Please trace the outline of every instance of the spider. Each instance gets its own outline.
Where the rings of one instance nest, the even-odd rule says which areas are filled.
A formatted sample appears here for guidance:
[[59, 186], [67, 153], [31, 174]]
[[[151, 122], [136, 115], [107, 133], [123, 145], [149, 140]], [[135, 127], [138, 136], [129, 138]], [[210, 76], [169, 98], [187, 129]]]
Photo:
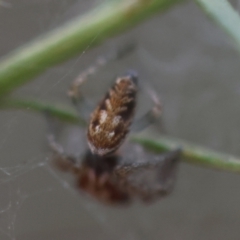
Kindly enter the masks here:
[[[73, 103], [79, 111], [81, 116], [85, 116], [86, 122], [88, 122], [87, 135], [88, 148], [81, 159], [67, 155], [60, 144], [56, 142], [54, 132], [50, 131], [48, 138], [49, 144], [54, 154], [54, 163], [63, 171], [70, 172], [75, 176], [77, 188], [81, 189], [102, 203], [113, 205], [118, 205], [130, 203], [136, 198], [144, 202], [151, 202], [155, 200], [160, 199], [170, 193], [175, 183], [175, 177], [181, 153], [180, 148], [164, 154], [155, 154], [144, 151], [139, 145], [128, 144], [122, 146], [130, 130], [137, 131], [146, 127], [157, 119], [161, 114], [161, 104], [154, 91], [149, 91], [154, 106], [140, 119], [133, 121], [135, 113], [136, 102], [138, 89], [138, 74], [134, 71], [130, 71], [122, 76], [118, 77], [113, 85], [88, 118], [86, 103], [80, 91], [81, 85], [87, 80], [89, 75], [94, 74], [99, 67], [105, 65], [110, 59], [117, 59], [124, 55], [122, 50], [107, 58], [100, 58], [96, 63], [81, 74], [72, 84], [69, 93]], [[119, 149], [126, 154], [121, 155]]]

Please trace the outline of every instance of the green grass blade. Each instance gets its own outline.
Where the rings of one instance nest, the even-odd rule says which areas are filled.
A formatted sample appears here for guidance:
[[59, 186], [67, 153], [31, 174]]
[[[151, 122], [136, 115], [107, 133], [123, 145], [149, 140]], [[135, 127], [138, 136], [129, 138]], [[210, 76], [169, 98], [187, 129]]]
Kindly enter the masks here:
[[77, 113], [69, 108], [70, 107], [60, 105], [60, 104], [53, 105], [49, 103], [34, 100], [14, 99], [10, 98], [12, 99], [2, 99], [0, 102], [0, 108], [1, 110], [8, 109], [23, 109], [23, 110], [39, 112], [39, 113], [44, 114], [44, 112], [48, 112], [55, 117], [60, 119], [60, 120], [74, 124], [80, 124], [84, 125], [85, 121], [79, 117]]
[[[142, 145], [147, 148], [151, 150], [159, 152], [166, 151], [170, 151], [175, 149], [181, 147], [183, 151], [183, 161], [193, 164], [215, 169], [220, 170], [232, 172], [240, 174], [240, 159], [230, 155], [213, 151], [196, 145], [187, 143], [184, 141], [172, 138], [165, 136], [163, 136], [156, 139], [151, 139], [144, 137], [133, 137], [131, 140]], [[70, 123], [82, 125], [86, 123], [74, 112], [67, 107], [56, 105], [51, 105], [50, 103], [33, 101], [32, 100], [12, 99], [5, 99], [4, 101], [0, 101], [0, 109], [25, 109], [43, 113], [47, 111], [53, 116], [58, 118], [66, 122]]]
[[240, 53], [240, 17], [238, 13], [231, 5], [227, 0], [195, 0], [205, 13], [221, 27], [234, 41], [236, 43], [236, 47]]
[[122, 0], [120, 1], [110, 1], [83, 15], [67, 23], [61, 27], [46, 34], [18, 49], [17, 49], [0, 60], [0, 97], [3, 95], [8, 93], [29, 81], [49, 68], [66, 60], [76, 55], [81, 53], [88, 48], [103, 42], [105, 39], [118, 34], [132, 27], [156, 13], [164, 10], [176, 3], [183, 0], [153, 0], [149, 1], [137, 0]]
[[186, 162], [192, 164], [201, 166], [218, 170], [222, 170], [236, 173], [240, 173], [240, 158], [235, 157], [228, 154], [221, 153], [205, 148], [192, 144], [185, 142], [185, 141], [172, 138], [165, 136], [163, 136], [156, 139], [150, 139], [141, 137], [137, 137], [133, 138], [133, 141], [138, 143], [151, 150], [159, 152], [166, 151], [175, 150], [173, 149], [181, 148], [183, 152], [182, 153], [182, 159]]

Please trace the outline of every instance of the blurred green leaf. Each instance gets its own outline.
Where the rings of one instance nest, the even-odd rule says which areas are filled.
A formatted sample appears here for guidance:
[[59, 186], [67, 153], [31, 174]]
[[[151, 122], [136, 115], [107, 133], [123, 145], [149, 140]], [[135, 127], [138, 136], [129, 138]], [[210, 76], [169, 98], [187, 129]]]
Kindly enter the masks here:
[[46, 34], [41, 36], [34, 41], [26, 44], [25, 46], [20, 47], [1, 59], [0, 64], [0, 97], [3, 95], [8, 93], [21, 86], [35, 77], [42, 73], [49, 68], [64, 61], [65, 61], [102, 42], [108, 38], [121, 33], [159, 12], [163, 11], [177, 3], [185, 0], [153, 0], [149, 1], [141, 0], [123, 0], [119, 1], [108, 1], [83, 15], [76, 18], [62, 26]]
[[235, 42], [238, 50], [240, 53], [240, 17], [238, 13], [231, 5], [227, 0], [195, 0], [205, 13], [221, 27]]

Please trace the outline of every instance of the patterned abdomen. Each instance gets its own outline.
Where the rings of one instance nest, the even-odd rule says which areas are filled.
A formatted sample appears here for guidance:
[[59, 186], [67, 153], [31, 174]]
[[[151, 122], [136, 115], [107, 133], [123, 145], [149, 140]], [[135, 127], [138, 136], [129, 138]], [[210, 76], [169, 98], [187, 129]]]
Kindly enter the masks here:
[[121, 145], [129, 131], [129, 128], [133, 118], [136, 104], [137, 83], [137, 78], [135, 74], [131, 74], [124, 77], [118, 78], [115, 83], [95, 110], [91, 116], [90, 123], [88, 129], [88, 143], [92, 153], [97, 154], [102, 156], [114, 152]]

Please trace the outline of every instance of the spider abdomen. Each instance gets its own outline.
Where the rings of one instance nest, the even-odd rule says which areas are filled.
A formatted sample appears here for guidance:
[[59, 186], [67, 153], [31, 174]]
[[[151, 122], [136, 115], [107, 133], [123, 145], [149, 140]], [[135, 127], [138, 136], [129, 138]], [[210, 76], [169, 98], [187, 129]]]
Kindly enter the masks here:
[[137, 78], [135, 74], [130, 74], [124, 77], [119, 77], [114, 84], [92, 114], [90, 120], [88, 131], [88, 143], [90, 148], [93, 153], [100, 155], [105, 155], [109, 153], [113, 152], [121, 145], [129, 131], [130, 126], [134, 115], [136, 103], [137, 86], [136, 84]]

